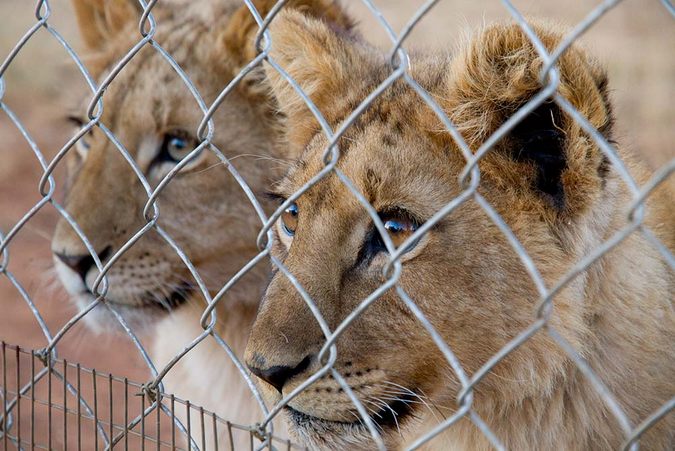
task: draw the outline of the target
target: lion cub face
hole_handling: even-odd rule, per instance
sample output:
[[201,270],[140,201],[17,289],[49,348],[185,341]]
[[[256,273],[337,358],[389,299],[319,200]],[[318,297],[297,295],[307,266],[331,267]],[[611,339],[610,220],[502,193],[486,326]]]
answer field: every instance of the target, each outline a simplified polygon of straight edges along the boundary
[[[434,224],[424,236],[412,240],[413,233],[464,191],[457,179],[467,162],[439,120],[413,89],[399,80],[378,99],[353,123],[339,142],[340,157],[336,167],[375,209],[394,246],[402,250],[402,270],[397,288],[391,288],[370,305],[337,339],[337,368],[392,448],[405,440],[407,428],[417,420],[451,416],[459,388],[457,375],[418,318],[423,315],[451,348],[467,374],[472,374],[503,346],[534,321],[539,297],[533,281],[507,239],[474,198],[468,200]],[[593,210],[610,189],[608,166],[598,149],[556,105],[547,101],[515,128],[480,162],[481,180],[478,192],[504,219],[532,257],[548,284],[558,279],[589,243],[596,241],[605,220]],[[330,329],[335,330],[345,318],[386,281],[382,272],[389,259],[386,245],[370,215],[333,171],[291,204],[277,223],[276,255],[312,298]],[[495,26],[487,29],[455,56],[412,59],[410,75],[434,97],[474,150],[500,125],[539,90],[538,75],[541,64],[528,41],[515,26]],[[341,39],[319,24],[288,13],[273,26],[274,58],[302,85],[336,131],[359,103],[392,72],[387,60],[361,44]],[[266,293],[247,348],[247,364],[263,381],[272,402],[288,394],[324,365],[317,357],[326,339],[308,306],[291,282],[278,270]],[[289,402],[285,412],[296,434],[312,446],[335,448],[354,446],[372,447],[370,436],[349,397],[332,377],[324,377]],[[521,400],[539,390],[548,390],[567,363],[563,353],[540,333],[494,369],[475,391],[475,405],[488,401],[498,391],[501,399]],[[309,113],[280,77],[268,70],[274,90],[289,119],[289,144],[302,156],[275,189],[280,200],[288,198],[325,167],[324,154],[328,142]],[[610,119],[602,72],[578,49],[572,49],[560,61],[563,81],[559,88],[598,129],[609,134]],[[584,348],[583,280],[571,284],[558,298],[552,322],[579,350]],[[536,29],[551,48],[560,38],[544,28]],[[400,297],[405,292],[420,309],[415,312]]]
[[[84,235],[103,264],[147,225],[142,213],[149,196],[127,158],[133,161],[152,189],[200,143],[195,133],[203,116],[197,102],[176,71],[154,48],[147,46],[136,55],[114,80],[103,96],[102,126],[85,135],[68,154],[68,184],[64,208],[81,230],[76,230],[64,218],[58,223],[52,245],[57,271],[66,288],[82,309],[94,300],[93,287],[99,272],[79,233]],[[273,133],[267,125],[265,101],[252,89],[243,87],[234,90],[214,115],[215,130],[213,144],[189,162],[164,189],[158,199],[159,214],[157,225],[174,240],[200,272],[209,288],[217,287],[255,252],[256,214],[242,189],[221,159],[244,155],[241,161],[233,160],[233,165],[254,190],[264,185],[267,175],[274,165],[244,163],[245,155],[265,156],[272,154]],[[185,264],[156,229],[151,229],[126,251],[107,273],[109,288],[105,298],[132,321],[145,319],[182,304],[196,285]],[[228,22],[234,11],[226,8],[209,18],[201,18],[188,7],[175,5],[165,11],[160,7],[153,11],[158,24],[155,39],[180,65],[209,106],[235,73],[244,55],[228,53]],[[137,26],[140,15],[135,1],[106,2],[83,0],[74,3],[84,41],[90,50],[86,62],[100,83],[117,62],[138,40]],[[73,119],[78,130],[89,121],[84,114],[92,93],[87,93]],[[105,325],[105,307],[99,306],[86,318],[96,326]],[[103,130],[108,129],[114,140]]]
[[[281,165],[274,148],[277,134],[271,118],[270,102],[254,75],[247,77],[230,92],[213,117],[214,131],[210,146],[188,162],[158,196],[158,229],[152,228],[123,253],[107,273],[109,287],[105,298],[131,321],[148,319],[181,305],[196,288],[196,282],[177,252],[162,237],[160,233],[170,236],[196,268],[209,290],[217,290],[257,252],[255,241],[261,223],[251,201],[236,177],[242,178],[255,195],[260,193]],[[52,243],[56,268],[62,282],[82,309],[95,299],[93,287],[99,272],[80,234],[84,235],[104,264],[148,224],[142,214],[149,197],[135,170],[141,173],[152,189],[201,143],[196,134],[204,113],[175,68],[154,47],[147,45],[120,71],[103,96],[102,128],[95,127],[68,153],[68,184],[64,208],[80,230],[75,230],[65,218],[59,221]],[[252,41],[258,28],[245,4],[202,1],[159,5],[152,10],[158,27],[153,39],[172,56],[192,82],[208,108],[223,89],[255,55]],[[94,0],[73,0],[83,39],[89,50],[86,61],[99,83],[140,38],[137,28],[141,15],[137,2],[129,0],[110,2]],[[348,28],[348,19],[330,1],[296,0],[289,5]],[[261,267],[231,291],[235,299],[255,303],[263,282]],[[79,129],[89,121],[84,115],[92,94],[88,92],[73,120]],[[101,306],[85,317],[97,326],[106,324],[106,309]],[[254,3],[263,16],[274,5],[274,1],[261,0]]]

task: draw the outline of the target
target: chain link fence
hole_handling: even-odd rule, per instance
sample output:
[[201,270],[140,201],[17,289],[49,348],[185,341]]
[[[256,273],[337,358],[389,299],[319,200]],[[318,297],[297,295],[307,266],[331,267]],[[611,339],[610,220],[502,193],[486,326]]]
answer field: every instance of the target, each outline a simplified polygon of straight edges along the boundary
[[[501,438],[472,407],[474,389],[500,362],[538,334],[547,334],[586,378],[620,426],[624,439],[621,449],[637,450],[641,436],[671,413],[675,405],[674,396],[637,424],[626,414],[620,402],[569,341],[550,322],[555,296],[606,254],[634,234],[641,234],[658,252],[672,272],[675,262],[671,251],[645,224],[645,202],[675,171],[675,158],[662,165],[642,187],[632,176],[613,145],[557,90],[562,80],[556,63],[567,49],[621,1],[603,1],[567,34],[555,50],[549,52],[518,9],[506,0],[501,4],[532,43],[543,64],[540,90],[476,149],[471,149],[440,106],[411,75],[406,40],[425,17],[433,12],[440,0],[428,0],[397,33],[372,1],[360,0],[390,38],[391,71],[378,88],[365,98],[335,130],[301,87],[270,55],[274,44],[268,28],[288,2],[283,0],[262,11],[258,2],[247,0],[240,2],[256,26],[254,54],[208,103],[193,78],[172,53],[155,37],[163,17],[155,12],[163,2],[139,0],[137,26],[123,55],[97,79],[89,72],[86,62],[51,23],[52,9],[61,5],[44,0],[35,4],[35,23],[7,54],[0,67],[0,110],[28,144],[43,173],[37,186],[40,198],[10,229],[0,231],[0,276],[11,284],[23,305],[10,304],[12,311],[28,307],[44,336],[44,346],[31,352],[2,342],[2,408],[0,420],[0,438],[5,449],[91,449],[130,448],[213,449],[242,446],[253,448],[296,448],[295,444],[274,438],[273,423],[283,409],[298,394],[325,376],[331,376],[348,396],[373,439],[373,447],[386,448],[375,418],[335,366],[338,353],[337,340],[359,316],[389,290],[396,290],[403,304],[432,338],[461,385],[453,412],[410,444],[417,449],[463,419],[472,422],[497,450],[505,448]],[[467,160],[459,182],[463,193],[432,216],[406,243],[417,240],[466,201],[478,204],[508,240],[537,289],[539,304],[533,312],[531,324],[514,337],[475,372],[469,375],[443,338],[415,302],[415,293],[407,293],[399,284],[405,245],[395,249],[375,208],[338,167],[341,156],[338,142],[383,93],[399,82],[407,84],[442,122]],[[535,262],[508,224],[479,192],[479,162],[529,114],[550,99],[589,136],[622,179],[632,197],[624,227],[573,265],[563,278],[551,285],[545,281]],[[384,283],[333,329],[323,318],[317,303],[272,251],[275,239],[273,229],[283,212],[307,191],[331,174],[338,177],[354,198],[361,203],[382,235],[390,255]],[[230,156],[215,143],[214,116],[239,87],[253,79],[264,64],[278,72],[305,102],[328,141],[324,168],[269,216],[259,194],[266,186],[252,185]],[[245,368],[240,344],[233,346],[217,327],[227,298],[241,280],[267,262],[289,279],[314,315],[326,337],[320,355],[323,367],[275,405],[266,404],[255,380]],[[172,201],[161,196],[180,177],[181,172],[204,152],[214,155],[253,207],[249,214],[258,221],[258,252],[222,285],[213,290],[190,255],[191,245],[161,224],[161,206]],[[143,51],[151,51],[167,63],[200,110],[193,146],[158,182],[153,182],[135,154],[125,147],[116,130],[102,120],[109,88]],[[201,327],[179,351],[158,365],[137,334],[136,326],[115,302],[105,302],[112,285],[107,274],[150,233],[170,248],[189,275],[189,288],[162,297],[163,304],[187,296],[201,300]],[[59,187],[54,172],[92,132],[100,133],[133,173],[145,192],[141,226],[129,231],[129,240],[104,255],[57,197]],[[3,75],[37,33],[47,32],[65,51],[89,87],[85,116],[77,132],[50,160],[28,130],[3,98],[8,94]],[[44,209],[52,209],[77,234],[98,272],[94,279],[85,281],[94,297],[73,318],[55,327],[49,327],[23,281],[14,276],[10,256],[22,248],[13,245],[18,234]],[[59,359],[59,343],[97,309],[105,309],[124,330],[154,377],[142,385]],[[218,416],[227,396],[206,406],[215,413],[166,393],[163,382],[185,362],[192,366],[190,378],[210,370],[189,359],[205,341],[220,348],[219,358],[234,363],[242,389],[251,392],[250,403],[256,403],[258,421],[238,426]],[[662,0],[663,14],[675,15],[675,7],[667,0]],[[245,339],[249,330],[239,332]]]

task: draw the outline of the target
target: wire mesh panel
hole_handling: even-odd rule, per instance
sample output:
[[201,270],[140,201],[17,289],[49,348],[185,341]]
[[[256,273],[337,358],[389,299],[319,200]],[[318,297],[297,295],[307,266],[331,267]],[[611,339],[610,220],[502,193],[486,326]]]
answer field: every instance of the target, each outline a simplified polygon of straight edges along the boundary
[[[254,449],[444,447],[439,437],[458,430],[484,441],[456,443],[460,448],[487,445],[502,450],[517,443],[501,418],[518,412],[485,413],[483,395],[515,381],[497,370],[516,356],[530,369],[531,381],[517,381],[521,393],[539,393],[539,370],[560,363],[560,374],[573,372],[584,387],[578,392],[603,413],[598,430],[618,430],[619,441],[577,442],[600,448],[638,449],[641,437],[658,429],[663,447],[672,446],[673,380],[617,358],[615,373],[645,371],[669,397],[645,403],[638,418],[622,399],[633,399],[651,387],[620,387],[608,382],[611,370],[590,364],[593,353],[618,352],[610,338],[569,335],[570,326],[556,317],[556,300],[569,295],[581,303],[621,297],[605,284],[655,292],[632,301],[657,299],[658,324],[673,324],[673,223],[648,224],[648,203],[668,184],[675,167],[672,156],[649,176],[635,177],[633,166],[625,157],[596,116],[611,106],[580,109],[567,59],[576,57],[576,41],[622,2],[607,0],[592,8],[579,23],[556,39],[548,38],[508,0],[501,2],[530,67],[537,66],[537,82],[526,98],[499,105],[503,119],[492,125],[485,110],[476,122],[461,123],[466,105],[430,91],[444,80],[426,76],[419,66],[439,67],[407,51],[407,40],[443,2],[427,0],[397,32],[371,0],[355,2],[383,31],[391,45],[384,53],[350,44],[361,41],[349,11],[331,1],[73,1],[87,54],[75,49],[53,24],[52,14],[61,4],[38,0],[34,22],[7,52],[0,69],[0,107],[3,119],[29,148],[22,158],[39,165],[35,203],[0,231],[0,278],[13,292],[4,316],[25,308],[42,336],[34,352],[1,342],[2,449]],[[450,217],[481,217],[481,228],[493,231],[492,242],[475,243],[461,268],[480,262],[495,270],[518,267],[505,275],[514,302],[526,297],[527,322],[507,303],[497,319],[485,307],[469,318],[484,324],[510,323],[497,349],[471,368],[466,358],[491,346],[452,340],[434,297],[423,291],[452,274],[442,264],[411,282],[405,271],[416,245],[429,242]],[[375,146],[365,131],[375,119],[387,124],[397,100],[415,98],[405,118],[392,126],[400,134],[422,116],[439,130],[416,130],[405,144],[413,148],[429,132],[457,157],[451,198],[436,196],[422,219],[395,206],[380,206],[348,164],[352,146],[376,156],[374,148],[396,148],[396,137],[384,133]],[[532,178],[560,215],[549,221],[570,226],[575,218],[565,215],[568,198],[583,204],[568,185],[585,186],[568,175],[575,163],[548,154],[522,157],[526,144],[558,145],[574,133],[587,158],[598,162],[598,173],[628,205],[588,221],[588,235],[571,229],[552,234],[543,252],[535,230],[518,221],[545,213],[519,205],[496,205],[488,188],[496,161],[506,167],[525,157]],[[50,152],[45,150],[6,99],[11,89],[4,76],[39,35],[58,45],[89,91],[72,119],[78,131]],[[12,257],[23,252],[20,237],[43,214],[51,213],[58,222],[51,249],[60,278],[78,304],[78,313],[62,321],[47,320]],[[132,346],[149,377],[141,384],[61,359],[60,351],[82,323],[112,324]],[[421,390],[386,378],[385,360],[357,363],[378,342],[378,356],[397,340],[405,342],[409,353],[428,353],[444,369],[432,385],[444,387],[437,402]],[[302,243],[315,243],[299,256],[291,245],[305,205],[331,205],[350,205],[324,213],[328,225]],[[657,274],[617,274],[597,270],[628,243],[641,247]],[[382,269],[366,283],[352,275],[368,265],[359,260],[343,271],[341,251],[350,244],[347,231],[366,235],[369,244],[352,253],[372,263],[377,255]],[[390,345],[383,345],[367,333],[352,335],[377,307],[386,312],[374,324],[386,328]],[[495,81],[521,53],[492,56],[488,39],[476,53],[499,67],[491,81]],[[673,342],[664,349],[642,342],[636,348],[658,354],[663,369],[673,369]],[[531,118],[554,123],[544,134],[519,134]],[[385,161],[373,155],[367,182],[378,186]],[[582,243],[566,268],[555,267],[568,242]],[[592,64],[588,76],[604,100],[606,79]],[[613,337],[624,340],[645,325],[628,321]],[[520,135],[522,148],[499,161],[499,150]],[[379,374],[387,387],[369,398],[370,374]],[[506,198],[524,187],[505,177],[499,186]],[[125,361],[115,346],[97,345],[99,355]],[[293,27],[308,27],[307,41],[291,46]],[[324,103],[316,63],[330,72]],[[430,174],[409,203],[423,203],[421,191],[441,178]],[[282,414],[291,422],[299,446],[286,440]],[[266,319],[276,298],[285,301],[277,318]],[[155,344],[146,339],[148,317],[159,333]],[[649,6],[675,16],[672,3],[664,1]],[[264,196],[288,170],[282,191]],[[270,168],[241,158],[250,155],[281,167]],[[601,323],[601,315],[578,319],[583,325]],[[292,346],[304,340],[311,342],[295,357]],[[355,64],[341,68],[330,51]],[[552,182],[537,163],[555,168]],[[477,90],[487,96],[496,84],[486,83]],[[298,400],[311,392],[313,401],[298,408]],[[489,282],[471,279],[476,293]],[[387,322],[392,309],[406,319]],[[196,396],[195,405],[172,394]],[[478,323],[464,320],[463,327],[478,330]],[[473,229],[458,246],[470,246]],[[496,265],[510,251],[511,264]],[[341,279],[333,284],[311,274]],[[514,403],[522,407],[532,400],[525,396]],[[64,183],[57,172],[69,165]],[[367,91],[349,91],[363,81]],[[311,194],[330,186],[318,200]],[[397,173],[411,172],[403,161]],[[630,285],[622,276],[645,282]],[[331,110],[342,101],[348,109]],[[511,210],[525,212],[514,220]],[[347,88],[338,83],[352,76]],[[354,418],[340,417],[341,408]]]
[[[210,449],[234,449],[235,443],[250,442],[251,449],[255,449],[254,443],[258,441],[257,432],[249,427],[233,424],[200,407],[170,395],[158,393],[161,408],[157,408],[157,396],[150,393],[141,384],[58,359],[48,360],[46,367],[42,358],[33,351],[27,351],[3,342],[0,346],[2,357],[0,368],[3,383],[2,396],[8,401],[3,412],[2,427],[10,433],[3,435],[3,449],[111,449],[206,449],[207,442]],[[304,449],[288,441],[274,438],[273,443],[279,449]],[[177,420],[178,416],[191,419],[183,425]]]

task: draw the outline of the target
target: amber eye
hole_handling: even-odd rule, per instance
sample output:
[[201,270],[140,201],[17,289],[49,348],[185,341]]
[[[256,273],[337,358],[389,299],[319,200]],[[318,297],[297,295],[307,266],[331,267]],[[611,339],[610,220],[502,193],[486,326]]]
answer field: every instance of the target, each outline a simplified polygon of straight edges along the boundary
[[[403,244],[417,229],[419,226],[417,222],[411,218],[408,218],[404,216],[386,216],[382,218],[384,223],[384,227],[388,232],[393,243],[397,248]],[[412,245],[406,252],[412,248]]]
[[299,210],[297,204],[293,203],[287,207],[284,211],[281,216],[282,227],[285,233],[289,236],[294,236],[297,227]]

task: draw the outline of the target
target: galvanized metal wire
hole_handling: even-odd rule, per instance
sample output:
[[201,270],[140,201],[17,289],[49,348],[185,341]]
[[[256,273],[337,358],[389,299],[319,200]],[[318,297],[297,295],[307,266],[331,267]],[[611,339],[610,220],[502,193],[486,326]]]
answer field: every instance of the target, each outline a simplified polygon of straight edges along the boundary
[[[10,443],[20,449],[98,449],[110,447],[111,440],[115,448],[132,449],[173,449],[177,450],[206,449],[206,442],[214,449],[234,449],[236,441],[256,441],[257,430],[250,425],[238,425],[225,420],[214,413],[168,394],[160,394],[162,409],[151,408],[154,402],[147,393],[146,386],[122,377],[101,373],[61,359],[50,360],[48,366],[47,383],[39,386],[39,377],[35,370],[43,365],[35,351],[29,351],[0,341],[0,369],[3,374],[2,399],[10,399],[5,408],[7,412],[17,412],[7,416],[7,434],[2,435],[7,450]],[[199,433],[189,435],[178,427],[175,418],[185,412],[192,423],[185,426]],[[279,449],[305,449],[285,440],[273,438],[274,446]],[[24,416],[22,425],[22,409],[30,409],[31,416]],[[27,369],[31,376],[26,378],[24,373]],[[29,385],[21,387],[27,379]]]
[[[330,374],[351,400],[380,450],[386,447],[369,412],[335,366],[338,351],[335,342],[371,304],[392,288],[431,337],[461,385],[456,412],[414,442],[411,449],[419,448],[463,418],[473,423],[497,449],[506,449],[498,437],[472,407],[474,388],[497,364],[537,334],[546,334],[563,350],[593,386],[622,429],[625,439],[623,449],[638,450],[640,436],[675,408],[675,396],[639,424],[633,424],[611,392],[571,343],[556,330],[549,320],[556,295],[605,254],[633,234],[642,234],[659,252],[671,270],[675,268],[675,257],[644,223],[646,199],[675,171],[675,159],[660,168],[643,187],[634,180],[614,147],[558,90],[561,78],[556,64],[565,51],[611,9],[620,6],[620,0],[606,0],[596,7],[549,53],[518,9],[508,0],[501,2],[532,43],[543,63],[540,91],[505,122],[474,153],[453,122],[411,74],[406,39],[440,1],[428,0],[411,18],[398,34],[371,0],[360,0],[378,21],[391,43],[391,72],[378,87],[359,104],[335,131],[302,88],[269,53],[274,43],[267,28],[287,2],[280,0],[265,18],[250,0],[242,0],[260,28],[254,43],[259,53],[226,85],[209,106],[192,80],[172,55],[155,40],[157,24],[153,11],[159,1],[138,0],[142,9],[135,42],[101,81],[93,79],[77,52],[50,22],[53,7],[48,0],[36,1],[34,22],[0,64],[0,110],[25,140],[42,173],[37,188],[39,199],[8,231],[0,231],[0,275],[12,285],[44,335],[44,347],[31,352],[2,342],[0,349],[2,361],[0,439],[5,449],[68,449],[72,446],[101,448],[146,446],[176,449],[205,449],[209,433],[217,443],[221,429],[229,430],[230,446],[234,447],[233,430],[250,435],[252,449],[288,446],[273,439],[272,421],[293,398],[322,377]],[[550,98],[579,125],[612,164],[632,195],[626,226],[576,263],[565,276],[550,287],[508,224],[478,191],[480,180],[479,162],[524,118]],[[415,302],[415,293],[407,293],[399,284],[402,252],[469,199],[481,207],[511,245],[538,291],[539,307],[530,324],[473,374],[468,374],[453,351]],[[396,82],[406,83],[435,114],[452,137],[467,163],[458,181],[462,193],[438,211],[397,249],[390,239],[376,210],[337,165],[341,158],[340,139],[369,107]],[[369,214],[390,255],[383,274],[385,281],[333,330],[329,327],[314,299],[282,262],[271,255],[274,225],[286,207],[331,173],[335,175]],[[324,156],[325,167],[293,194],[271,216],[266,215],[252,188],[213,141],[215,112],[245,77],[264,63],[278,72],[303,100],[328,141]],[[266,259],[295,287],[319,324],[326,341],[319,354],[323,367],[270,409],[266,406],[255,382],[231,347],[216,331],[216,307],[241,278]],[[158,197],[186,165],[202,152],[211,152],[222,162],[241,187],[259,219],[258,253],[213,296],[200,273],[180,244],[158,223],[161,213]],[[189,91],[203,117],[195,133],[200,143],[153,188],[129,151],[101,119],[104,110],[106,90],[132,59],[149,47],[166,61]],[[195,288],[206,304],[201,319],[202,332],[162,368],[157,367],[134,330],[112,304],[104,301],[110,285],[106,273],[148,232],[155,231],[177,255],[193,279]],[[143,210],[144,224],[103,263],[82,229],[55,197],[57,185],[54,172],[73,146],[94,128],[103,133],[136,176],[148,199]],[[86,123],[49,161],[25,125],[3,99],[7,92],[3,76],[15,59],[41,29],[63,48],[90,90]],[[26,289],[10,268],[10,255],[16,235],[43,209],[52,209],[71,226],[89,252],[99,272],[91,290],[98,296],[91,304],[57,329],[50,328]],[[162,381],[175,366],[206,339],[212,339],[223,348],[223,359],[231,359],[241,372],[264,418],[259,424],[235,425],[210,412],[166,394]],[[59,359],[59,344],[92,309],[102,306],[113,314],[148,367],[153,379],[141,385],[123,378],[99,373]],[[46,408],[49,414],[45,433],[32,414],[30,424],[21,424],[22,410]],[[177,407],[198,413],[200,424],[183,424],[176,414]],[[122,407],[113,403],[113,388],[120,386],[125,393]],[[663,0],[664,13],[673,13],[672,3]],[[91,387],[83,388],[84,378]]]

